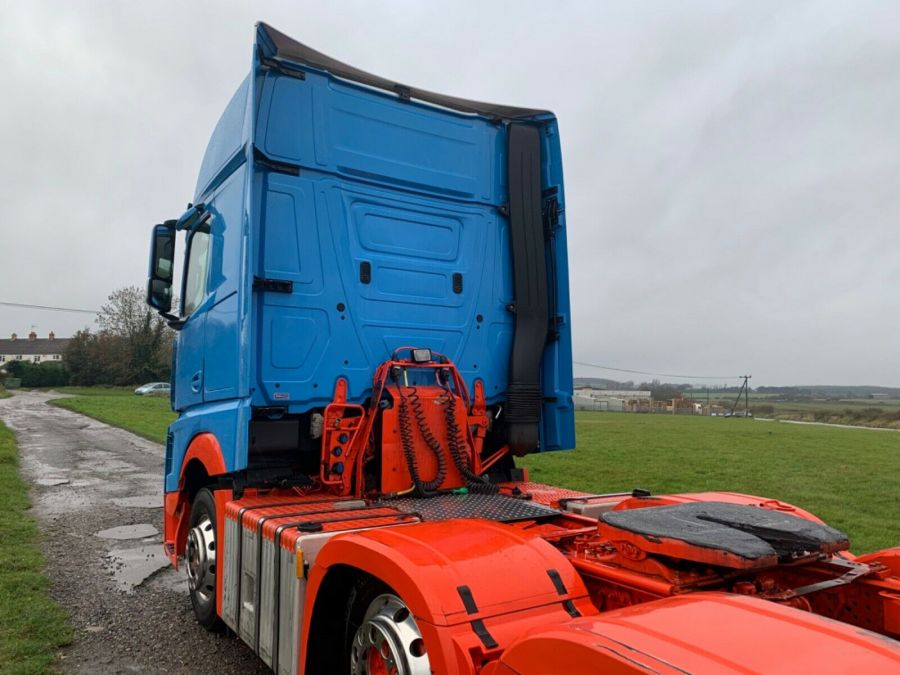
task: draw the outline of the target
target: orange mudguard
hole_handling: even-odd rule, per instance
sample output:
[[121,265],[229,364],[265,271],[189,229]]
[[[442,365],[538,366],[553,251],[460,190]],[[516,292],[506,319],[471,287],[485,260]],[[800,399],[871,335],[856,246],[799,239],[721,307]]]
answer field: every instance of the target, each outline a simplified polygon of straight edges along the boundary
[[533,630],[510,646],[498,661],[487,666],[481,675],[568,675],[572,673],[659,673],[664,675],[750,673],[900,673],[900,647],[877,634],[807,612],[752,597],[720,593],[702,592],[663,599],[572,621],[565,625]]
[[227,471],[220,446],[215,436],[210,433],[200,433],[191,441],[182,463],[178,491],[164,494],[164,549],[172,564],[177,570],[177,559],[184,551],[190,514],[190,506],[184,484],[185,469],[191,461],[202,463],[208,477],[223,474]]
[[[578,616],[596,614],[584,584],[564,555],[545,540],[512,527],[485,520],[450,520],[384,528],[336,536],[323,547],[309,573],[306,606],[314,608],[316,594],[332,565],[352,566],[386,583],[402,598],[417,619],[435,673],[476,673],[474,664],[497,658],[511,641],[531,627],[564,622]],[[300,654],[305,653],[312,618],[308,612],[302,626]]]

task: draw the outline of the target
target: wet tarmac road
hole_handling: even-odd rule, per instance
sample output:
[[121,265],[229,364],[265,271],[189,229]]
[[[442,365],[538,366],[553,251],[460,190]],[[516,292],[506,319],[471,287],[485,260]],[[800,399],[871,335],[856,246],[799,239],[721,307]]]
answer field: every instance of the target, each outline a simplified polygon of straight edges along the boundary
[[175,572],[161,553],[163,447],[89,418],[46,404],[54,396],[40,392],[17,392],[12,398],[0,400],[0,418],[17,436],[23,474],[32,484],[32,513],[40,525],[52,597],[69,612],[76,636],[72,645],[61,652],[59,666],[64,672],[83,673],[270,673],[256,656],[234,636],[209,633],[194,623],[183,570]]

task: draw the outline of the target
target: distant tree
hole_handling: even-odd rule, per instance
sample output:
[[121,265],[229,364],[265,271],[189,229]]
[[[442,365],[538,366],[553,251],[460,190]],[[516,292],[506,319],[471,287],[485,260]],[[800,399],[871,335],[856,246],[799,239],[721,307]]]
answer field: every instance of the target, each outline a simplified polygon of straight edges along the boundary
[[126,342],[124,379],[129,383],[134,383],[157,379],[168,379],[170,374],[171,346],[174,334],[164,319],[146,305],[144,291],[136,285],[115,290],[109,297],[107,303],[103,305],[97,319],[102,334],[123,338]]
[[20,379],[22,387],[50,387],[67,385],[69,381],[69,371],[60,363],[34,363],[22,360],[9,362],[6,367],[9,376]]
[[118,289],[112,293],[97,316],[98,332],[80,331],[72,338],[66,353],[66,362],[71,374],[72,383],[82,385],[110,384],[122,385],[169,379],[171,367],[171,352],[174,333],[162,318],[145,305],[143,289],[134,286]]
[[71,373],[71,380],[73,385],[88,386],[98,384],[104,379],[101,374],[101,368],[98,358],[98,354],[95,347],[96,335],[89,330],[80,330],[71,338],[65,353],[65,362]]
[[153,318],[158,323],[164,326],[164,321],[146,305],[143,290],[136,286],[128,286],[116,290],[108,296],[107,302],[103,305],[96,318],[101,332],[119,336],[129,337],[143,332],[147,324],[153,324]]
[[652,400],[670,400],[683,397],[685,391],[688,387],[682,384],[664,383],[657,379],[655,379],[650,382],[642,382],[639,386],[639,390],[650,391]]
[[15,378],[21,378],[26,368],[29,364],[24,361],[13,360],[6,364],[5,369],[9,376]]
[[64,386],[68,384],[70,379],[70,374],[63,363],[46,362],[37,366],[39,384],[35,386],[47,387]]
[[680,385],[676,385],[665,383],[650,388],[652,400],[668,400],[682,398],[684,394],[684,392]]
[[70,341],[65,356],[65,362],[70,372],[72,384],[82,386],[131,384],[132,380],[129,370],[130,359],[127,341],[122,337],[103,332],[95,333],[87,329],[76,333]]

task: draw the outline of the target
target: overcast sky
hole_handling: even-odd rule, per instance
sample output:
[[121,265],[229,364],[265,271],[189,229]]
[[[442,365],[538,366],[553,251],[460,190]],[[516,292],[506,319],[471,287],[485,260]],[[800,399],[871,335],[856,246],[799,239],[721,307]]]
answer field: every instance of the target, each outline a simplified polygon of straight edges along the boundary
[[[224,106],[248,70],[254,21],[261,20],[331,56],[399,81],[469,98],[553,109],[560,119],[565,166],[575,355],[577,361],[663,373],[711,375],[753,374],[753,384],[900,384],[900,2],[662,2],[558,3],[422,2],[236,3],[0,2],[0,296],[0,301],[97,309],[115,287],[144,283],[149,227],[180,213],[191,198],[206,142]],[[60,336],[92,324],[92,316],[0,307],[0,334],[55,331]],[[576,374],[639,380],[644,378],[576,366]]]

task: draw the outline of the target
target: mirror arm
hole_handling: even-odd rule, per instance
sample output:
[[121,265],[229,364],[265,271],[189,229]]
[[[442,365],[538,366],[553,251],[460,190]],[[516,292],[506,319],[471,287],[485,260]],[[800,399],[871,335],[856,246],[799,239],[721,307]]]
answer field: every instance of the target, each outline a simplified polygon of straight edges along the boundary
[[182,328],[187,318],[182,318],[169,313],[159,312],[160,316],[167,320],[167,325],[171,328],[177,331]]
[[205,204],[200,203],[193,206],[189,207],[187,211],[179,218],[173,221],[166,221],[166,224],[173,223],[175,231],[186,230],[190,230],[201,216],[202,217],[205,211]]

